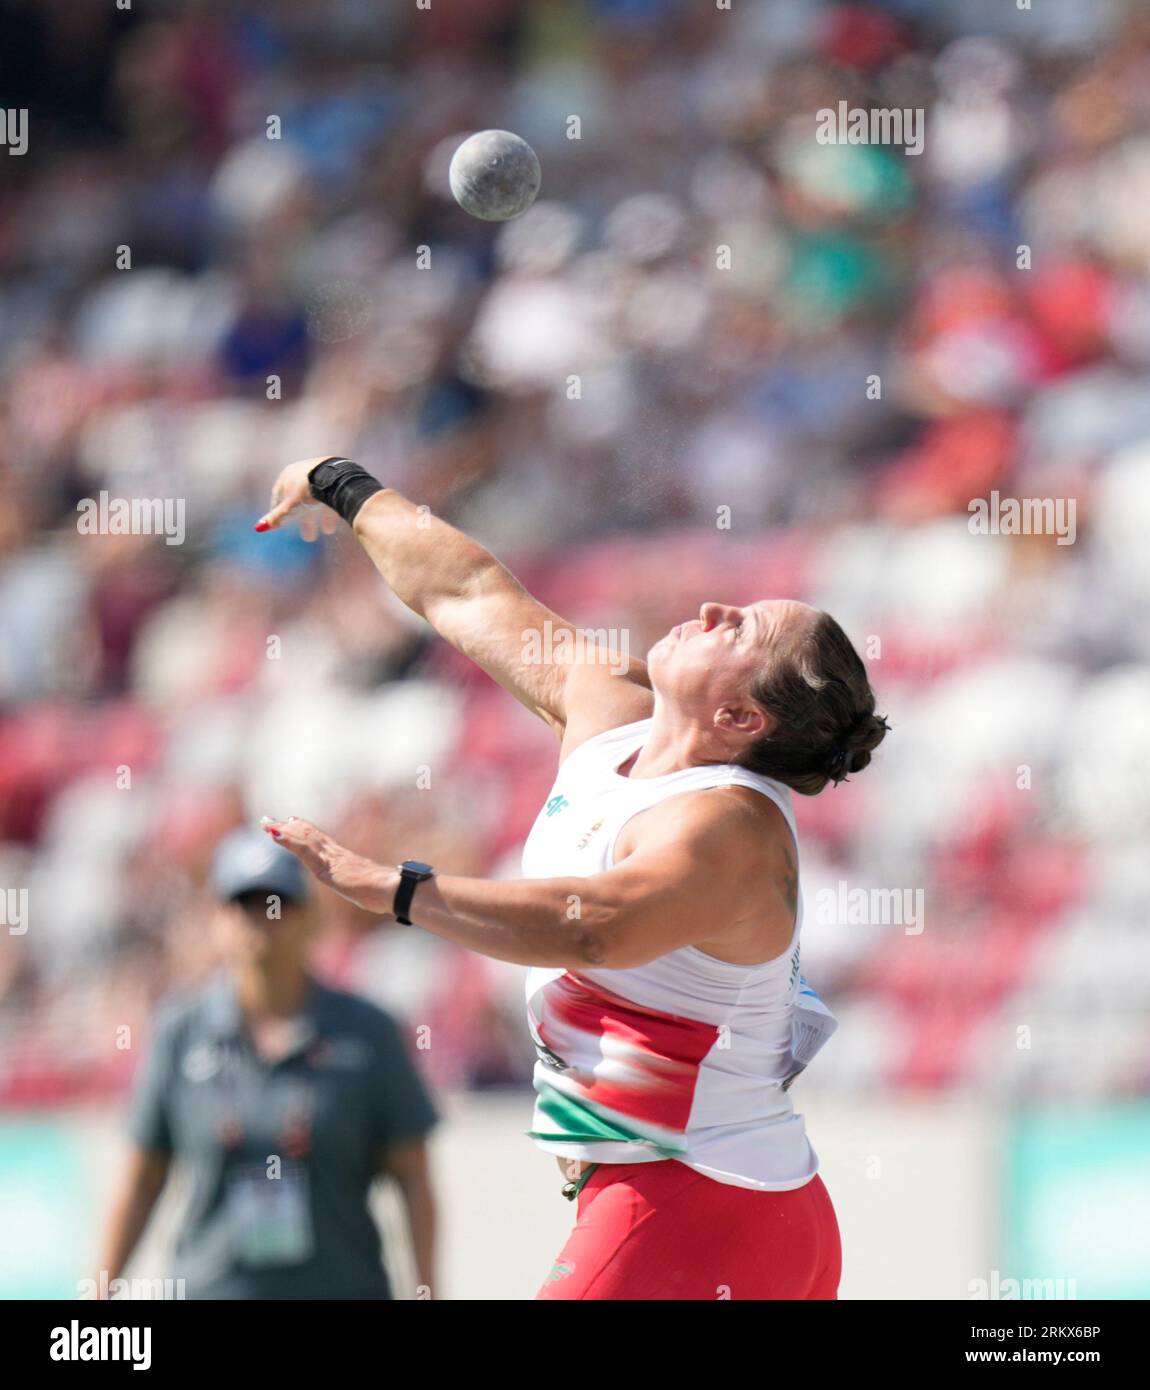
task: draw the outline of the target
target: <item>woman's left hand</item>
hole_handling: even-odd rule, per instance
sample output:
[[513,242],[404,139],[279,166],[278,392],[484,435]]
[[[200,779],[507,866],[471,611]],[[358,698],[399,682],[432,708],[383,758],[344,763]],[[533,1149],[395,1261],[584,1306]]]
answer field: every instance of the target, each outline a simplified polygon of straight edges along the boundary
[[254,530],[261,532],[277,529],[291,515],[299,513],[301,536],[308,541],[315,541],[321,532],[330,534],[339,526],[339,516],[312,496],[310,486],[310,473],[318,464],[336,456],[326,455],[307,459],[290,464],[280,472],[272,488],[270,510],[256,523]]
[[319,881],[363,909],[381,917],[390,917],[399,875],[398,870],[381,865],[351,852],[309,822],[293,816],[282,822],[264,816],[261,826],[276,842],[297,856]]

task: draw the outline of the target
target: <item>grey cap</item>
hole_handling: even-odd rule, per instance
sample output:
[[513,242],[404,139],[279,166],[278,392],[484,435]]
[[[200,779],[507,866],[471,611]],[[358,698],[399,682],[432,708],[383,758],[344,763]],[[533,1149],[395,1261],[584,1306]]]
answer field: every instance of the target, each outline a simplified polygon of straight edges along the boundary
[[227,834],[217,846],[213,860],[210,879],[214,895],[222,901],[229,901],[247,892],[261,890],[293,902],[304,902],[308,895],[307,873],[299,860],[262,831],[241,827]]

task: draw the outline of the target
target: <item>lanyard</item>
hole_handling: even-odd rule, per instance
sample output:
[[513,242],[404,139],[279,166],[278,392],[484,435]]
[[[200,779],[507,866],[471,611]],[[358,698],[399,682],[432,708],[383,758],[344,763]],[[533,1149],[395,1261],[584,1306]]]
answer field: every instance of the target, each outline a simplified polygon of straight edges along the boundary
[[301,1076],[293,1076],[288,1080],[274,1080],[274,1070],[265,1067],[241,1045],[231,1044],[221,1051],[218,1094],[219,1112],[217,1134],[220,1144],[233,1155],[239,1150],[247,1134],[243,1116],[252,1113],[263,1092],[287,1095],[286,1114],[279,1132],[278,1148],[286,1157],[296,1160],[306,1159],[311,1150],[314,1129],[315,1087],[311,1080]]

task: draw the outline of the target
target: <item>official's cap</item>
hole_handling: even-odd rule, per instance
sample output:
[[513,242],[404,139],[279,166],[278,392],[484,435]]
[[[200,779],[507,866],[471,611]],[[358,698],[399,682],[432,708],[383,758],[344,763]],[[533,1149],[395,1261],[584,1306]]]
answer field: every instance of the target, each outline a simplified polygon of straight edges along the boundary
[[285,849],[273,842],[263,831],[242,827],[231,832],[221,840],[215,851],[210,878],[212,890],[220,901],[230,901],[248,892],[263,891],[293,902],[304,902],[308,896],[307,874],[299,860]]

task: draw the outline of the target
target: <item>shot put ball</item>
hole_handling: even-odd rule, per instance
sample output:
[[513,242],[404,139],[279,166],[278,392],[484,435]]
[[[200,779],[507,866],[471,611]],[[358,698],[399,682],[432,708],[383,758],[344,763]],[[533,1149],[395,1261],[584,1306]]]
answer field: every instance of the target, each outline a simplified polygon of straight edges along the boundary
[[485,130],[472,135],[459,146],[450,162],[449,178],[452,193],[459,205],[472,216],[487,221],[505,221],[519,216],[529,208],[537,196],[541,181],[541,171],[538,159],[532,147],[519,136],[505,130]]

